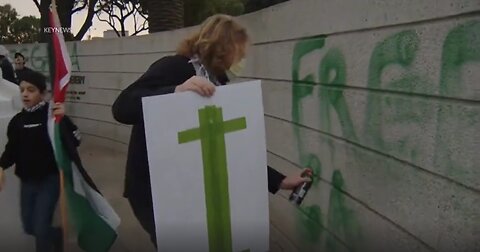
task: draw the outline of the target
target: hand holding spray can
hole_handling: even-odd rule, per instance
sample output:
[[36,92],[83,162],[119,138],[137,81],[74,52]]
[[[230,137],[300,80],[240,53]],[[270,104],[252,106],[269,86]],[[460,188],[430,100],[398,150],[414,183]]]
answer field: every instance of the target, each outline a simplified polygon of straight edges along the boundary
[[[297,205],[298,206],[301,204],[312,184],[311,180],[302,183],[294,189],[289,198],[289,201]],[[305,169],[302,174],[301,177],[312,177],[313,175],[311,170],[309,169]]]

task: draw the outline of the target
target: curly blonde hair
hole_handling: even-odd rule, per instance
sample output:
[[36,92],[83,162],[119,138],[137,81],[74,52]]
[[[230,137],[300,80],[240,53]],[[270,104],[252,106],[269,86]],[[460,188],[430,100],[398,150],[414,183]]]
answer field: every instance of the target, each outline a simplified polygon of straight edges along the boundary
[[230,16],[221,14],[217,14],[210,17],[205,20],[198,31],[181,43],[177,49],[177,53],[190,58],[197,54],[202,63],[207,67],[207,69],[217,75],[223,74],[237,60],[244,57],[245,52],[245,48],[249,40],[249,37],[245,28],[236,21]]

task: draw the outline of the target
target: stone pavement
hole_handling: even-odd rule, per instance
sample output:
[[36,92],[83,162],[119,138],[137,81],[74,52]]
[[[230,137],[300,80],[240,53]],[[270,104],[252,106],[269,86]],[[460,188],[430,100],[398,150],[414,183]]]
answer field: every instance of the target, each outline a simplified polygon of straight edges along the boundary
[[[120,235],[111,250],[113,252],[144,252],[155,251],[146,233],[141,227],[134,216],[132,211],[126,199],[122,197],[126,153],[113,151],[106,148],[93,145],[85,142],[80,148],[80,151],[84,165],[87,170],[99,189],[121,217],[122,221],[118,231]],[[7,186],[0,194],[0,252],[27,252],[34,251],[34,240],[33,238],[23,234],[19,213],[19,181],[13,173],[13,169],[7,170]],[[68,251],[76,252],[81,250],[76,247],[76,240],[75,235],[70,233],[67,243]],[[55,222],[58,223],[58,216]]]
[[[120,216],[122,221],[118,231],[120,235],[111,250],[113,252],[151,252],[156,251],[151,243],[147,234],[142,228],[134,216],[129,204],[127,200],[122,196],[126,156],[126,153],[112,150],[105,147],[99,146],[85,141],[80,148],[80,152],[84,166],[101,192],[107,199]],[[7,185],[6,190],[0,193],[0,252],[27,252],[34,251],[34,242],[33,238],[23,234],[19,214],[19,182],[13,173],[13,168],[7,171]],[[277,241],[283,238],[275,229],[271,228],[271,251],[279,251],[284,250],[277,247]],[[69,232],[69,237],[67,242],[68,252],[78,252],[83,251],[76,246],[76,239],[75,234]],[[59,223],[57,210],[55,223]]]
[[[118,238],[111,250],[113,252],[144,252],[155,251],[147,234],[142,228],[136,219],[127,200],[122,196],[123,190],[125,171],[126,153],[112,150],[101,146],[90,144],[86,141],[79,148],[84,167],[88,172],[99,189],[119,215],[121,219],[121,224],[118,230],[119,234]],[[75,237],[71,237],[68,244],[76,245]],[[82,251],[77,249],[71,251]]]
[[0,192],[0,251],[5,252],[21,252],[34,251],[34,239],[23,234],[20,218],[19,205],[19,198],[20,190],[19,181],[15,175],[13,169],[6,170],[6,186],[2,192]]

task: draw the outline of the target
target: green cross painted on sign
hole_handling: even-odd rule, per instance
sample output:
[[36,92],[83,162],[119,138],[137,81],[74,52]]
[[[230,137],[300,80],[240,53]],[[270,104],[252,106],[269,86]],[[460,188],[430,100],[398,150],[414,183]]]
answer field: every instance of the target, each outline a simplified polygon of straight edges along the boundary
[[178,133],[178,142],[181,144],[197,140],[201,140],[201,145],[203,162],[205,193],[207,216],[207,226],[210,252],[232,252],[232,242],[230,212],[228,178],[226,151],[225,134],[231,132],[238,131],[246,128],[246,121],[245,117],[223,121],[222,107],[211,106],[207,106],[198,110],[200,127],[187,130]]

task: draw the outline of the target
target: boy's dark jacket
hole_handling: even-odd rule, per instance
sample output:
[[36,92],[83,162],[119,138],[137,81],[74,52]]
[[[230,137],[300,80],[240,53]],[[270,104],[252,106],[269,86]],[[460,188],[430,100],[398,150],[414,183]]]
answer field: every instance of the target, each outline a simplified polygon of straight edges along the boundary
[[[48,103],[35,111],[29,112],[23,110],[12,118],[8,126],[7,133],[8,140],[3,153],[0,159],[0,167],[6,169],[16,164],[16,175],[23,181],[32,181],[39,180],[51,174],[56,174],[58,170],[51,141],[48,132],[48,115],[49,105]],[[60,122],[61,139],[64,147],[68,155],[73,162],[80,164],[80,159],[76,148],[80,143],[77,131],[78,129],[68,117],[64,116]]]

